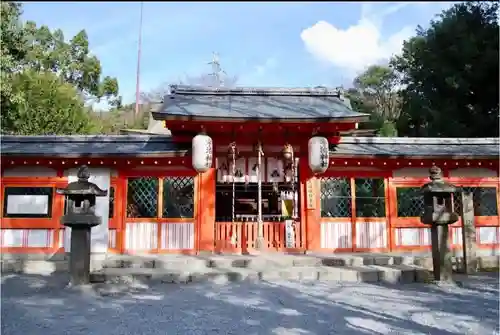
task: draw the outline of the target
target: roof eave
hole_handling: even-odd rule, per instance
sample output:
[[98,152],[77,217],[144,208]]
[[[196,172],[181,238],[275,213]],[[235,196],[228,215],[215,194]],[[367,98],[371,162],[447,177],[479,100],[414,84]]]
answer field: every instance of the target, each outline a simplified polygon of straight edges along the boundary
[[118,143],[116,144],[125,143],[145,143],[149,141],[158,141],[162,143],[172,142],[172,139],[170,135],[160,134],[139,134],[116,135],[32,135],[34,136],[26,135],[1,135],[0,140],[4,143],[13,142],[17,143],[52,142],[55,144],[68,143],[79,143],[83,142],[87,143],[91,142],[108,143]]
[[53,158],[65,158],[69,159],[80,158],[125,158],[129,157],[140,158],[157,158],[182,157],[187,157],[191,155],[191,150],[176,150],[174,151],[169,151],[150,153],[104,153],[100,154],[88,153],[70,154],[64,153],[58,154],[42,155],[39,153],[2,153],[1,156],[4,157],[10,157],[14,158],[23,157],[38,157],[43,156],[44,158],[48,157]]
[[334,151],[330,151],[330,158],[335,158],[346,159],[350,158],[371,159],[424,159],[433,159],[468,160],[483,160],[498,159],[498,156],[490,155],[492,156],[484,155],[479,156],[463,155],[402,155],[380,154],[339,154]]
[[170,114],[159,112],[153,112],[152,115],[155,120],[166,121],[187,121],[210,122],[219,122],[221,121],[231,123],[238,123],[252,121],[257,121],[263,123],[299,123],[297,122],[306,123],[351,123],[364,122],[368,120],[369,116],[365,114],[362,114],[358,116],[340,117],[305,118],[272,118],[250,117],[240,118],[242,117],[218,116],[193,116]]

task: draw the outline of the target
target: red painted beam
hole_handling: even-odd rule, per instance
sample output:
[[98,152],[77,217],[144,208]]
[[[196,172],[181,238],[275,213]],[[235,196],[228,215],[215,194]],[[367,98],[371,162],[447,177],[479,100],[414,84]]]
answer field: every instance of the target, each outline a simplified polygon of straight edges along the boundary
[[117,157],[95,158],[68,158],[26,157],[4,157],[2,159],[2,168],[7,168],[13,166],[42,166],[58,168],[68,168],[77,167],[84,164],[90,167],[117,167],[122,168],[144,166],[191,166],[191,156],[183,157]]
[[330,167],[373,167],[385,169],[396,169],[412,167],[414,168],[429,167],[436,165],[443,169],[468,168],[485,168],[498,170],[499,166],[499,162],[494,159],[451,159],[447,158],[431,159],[407,158],[368,158],[364,157],[356,158],[344,158],[330,157]]
[[303,137],[307,139],[315,134],[325,134],[329,136],[337,135],[341,131],[347,131],[355,129],[355,123],[284,123],[277,124],[275,123],[266,123],[251,121],[240,123],[225,122],[221,121],[213,122],[197,122],[169,121],[165,123],[165,127],[169,129],[176,140],[185,142],[189,140],[196,134],[202,131],[213,137],[216,137],[223,134],[231,138],[238,137],[242,134],[246,137],[254,138],[255,142],[260,136],[263,137],[269,136],[273,139],[295,137]]

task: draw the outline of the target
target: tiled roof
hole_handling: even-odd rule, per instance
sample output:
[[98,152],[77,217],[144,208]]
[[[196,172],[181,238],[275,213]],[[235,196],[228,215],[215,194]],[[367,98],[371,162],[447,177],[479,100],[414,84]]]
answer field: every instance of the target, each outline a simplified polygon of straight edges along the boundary
[[[19,136],[5,135],[0,137],[1,143],[0,147],[2,155],[27,156],[77,157],[128,156],[152,156],[171,155],[180,156],[189,154],[190,144],[181,145],[173,143],[169,136],[155,135],[77,136]],[[392,138],[370,137],[343,137],[338,145],[331,145],[331,155],[341,157],[347,156],[404,157],[417,157],[482,158],[499,158],[499,138]]]
[[32,156],[81,157],[124,156],[139,156],[183,155],[190,149],[190,145],[184,146],[180,146],[172,142],[170,136],[148,135],[120,135],[110,136],[99,135],[95,136],[1,136],[1,155]]
[[331,145],[331,155],[336,156],[366,156],[401,157],[447,157],[451,158],[455,157],[459,158],[474,157],[499,157],[499,146],[500,142],[498,138],[413,138],[397,137],[393,138],[375,137],[343,137],[337,146]]
[[205,88],[186,86],[175,86],[171,86],[171,93],[164,97],[163,106],[157,111],[153,113],[153,117],[158,120],[173,118],[205,118],[228,119],[250,119],[303,120],[328,120],[335,119],[339,121],[346,120],[363,121],[368,117],[364,114],[355,112],[351,109],[349,101],[336,90],[331,90],[324,88],[248,88],[224,89]]

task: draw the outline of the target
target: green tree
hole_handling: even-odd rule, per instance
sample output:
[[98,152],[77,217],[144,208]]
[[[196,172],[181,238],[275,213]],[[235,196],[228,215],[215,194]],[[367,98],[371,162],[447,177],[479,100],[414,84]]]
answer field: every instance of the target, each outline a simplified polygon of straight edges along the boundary
[[10,109],[12,102],[20,102],[20,96],[13,96],[12,85],[10,78],[15,71],[20,68],[20,62],[25,58],[24,38],[22,25],[19,19],[21,12],[21,6],[19,3],[7,2],[0,2],[0,49],[1,53],[0,58],[0,96],[1,110],[2,114]]
[[86,100],[98,100],[102,98],[110,99],[111,104],[115,104],[119,101],[118,94],[119,89],[117,79],[107,76],[101,80],[102,69],[100,62],[97,57],[89,54],[89,46],[88,37],[85,30],[80,31],[68,42],[65,41],[63,32],[59,29],[51,32],[47,26],[37,27],[36,22],[28,21],[24,27],[26,56],[24,60],[24,67],[40,71],[50,71],[58,75],[66,82],[75,86]]
[[396,74],[390,66],[372,65],[364,72],[354,79],[352,88],[347,91],[348,96],[355,111],[363,113],[370,114],[370,121],[361,125],[361,129],[378,129],[378,136],[397,136],[397,132],[395,124],[400,114],[400,101],[397,88],[398,86],[398,79]]
[[431,21],[429,29],[417,28],[417,35],[404,43],[402,55],[394,58],[392,63],[401,76],[402,83],[405,88],[401,93],[403,114],[397,125],[400,135],[419,136],[472,137],[498,136],[499,98],[499,43],[498,2],[465,2],[456,4],[448,10],[442,12],[438,19]]
[[117,108],[113,108],[106,112],[94,113],[94,117],[99,123],[99,133],[106,134],[119,134],[122,129],[148,129],[149,117],[149,106],[142,104],[139,107],[139,111],[138,115],[135,115],[135,103],[130,104],[125,104]]
[[16,113],[2,113],[2,127],[10,132],[21,135],[68,134],[88,134],[94,132],[94,127],[83,101],[74,86],[64,82],[53,73],[48,71],[38,72],[31,69],[12,76],[12,90],[13,94],[20,97],[20,102],[14,103],[12,107],[16,110]]
[[1,2],[0,21],[1,55],[0,59],[1,75],[0,82],[2,131],[6,133],[33,134],[45,134],[50,133],[59,134],[88,133],[94,129],[93,119],[89,117],[85,103],[97,101],[104,98],[112,105],[119,106],[122,100],[118,95],[118,81],[114,78],[106,77],[101,80],[102,69],[99,60],[89,53],[88,39],[84,30],[80,32],[67,43],[61,30],[50,31],[46,26],[37,27],[35,22],[21,22],[22,6],[18,2]]

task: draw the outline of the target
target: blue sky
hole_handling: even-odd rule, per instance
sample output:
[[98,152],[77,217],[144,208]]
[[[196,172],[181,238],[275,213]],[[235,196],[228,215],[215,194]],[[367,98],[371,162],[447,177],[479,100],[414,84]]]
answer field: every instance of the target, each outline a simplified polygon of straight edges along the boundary
[[[391,3],[319,2],[290,3],[280,2],[213,2],[145,2],[144,6],[143,31],[143,52],[141,66],[141,91],[152,90],[165,83],[175,82],[180,78],[208,73],[211,68],[207,65],[214,51],[219,53],[222,66],[227,73],[238,76],[238,86],[278,86],[293,87],[322,85],[329,86],[348,85],[354,76],[367,66],[387,58],[401,49],[402,41],[413,35],[417,25],[427,25],[430,20],[443,9],[449,7],[451,3],[437,2]],[[68,40],[82,28],[88,32],[91,51],[100,58],[103,69],[103,74],[118,77],[121,92],[126,103],[134,100],[140,2],[134,2],[40,2],[24,3],[24,19],[47,25],[52,29],[61,28]]]

